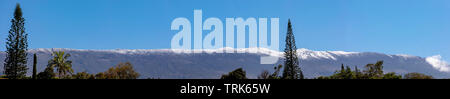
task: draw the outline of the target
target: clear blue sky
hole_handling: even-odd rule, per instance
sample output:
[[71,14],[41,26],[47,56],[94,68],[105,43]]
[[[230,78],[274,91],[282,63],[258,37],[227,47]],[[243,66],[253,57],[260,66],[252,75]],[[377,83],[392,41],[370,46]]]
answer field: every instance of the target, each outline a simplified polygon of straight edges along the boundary
[[[368,52],[378,52],[392,54],[406,54],[426,57],[439,54],[446,60],[450,60],[450,7],[450,0],[0,0],[0,39],[6,38],[11,23],[10,23],[16,3],[20,3],[22,7],[26,21],[26,29],[29,35],[30,48],[64,48],[87,49],[161,49],[170,48],[170,40],[177,31],[170,31],[170,25],[172,20],[178,17],[188,17],[193,23],[193,9],[203,9],[203,19],[210,17],[218,17],[223,21],[228,17],[280,17],[280,50],[282,50],[286,31],[287,19],[291,19],[298,47],[316,50],[334,50]],[[4,40],[0,40],[0,46],[6,46]],[[4,47],[0,47],[0,51],[6,49]]]

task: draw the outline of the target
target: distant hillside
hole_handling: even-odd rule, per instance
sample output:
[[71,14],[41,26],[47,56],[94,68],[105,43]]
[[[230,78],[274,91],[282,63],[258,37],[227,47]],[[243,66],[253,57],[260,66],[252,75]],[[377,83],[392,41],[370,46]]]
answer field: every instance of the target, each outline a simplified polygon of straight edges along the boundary
[[[32,53],[37,53],[38,57],[38,71],[43,71],[51,55],[51,50],[64,50],[72,55],[69,59],[73,61],[73,69],[77,72],[86,71],[90,73],[96,73],[104,71],[120,62],[131,62],[137,71],[141,74],[141,78],[148,78],[150,77],[157,78],[219,78],[221,74],[226,73],[240,67],[247,71],[247,77],[254,78],[265,69],[271,71],[276,64],[272,65],[260,64],[259,57],[269,55],[281,57],[284,53],[265,49],[264,48],[262,53],[214,53],[220,49],[214,50],[207,50],[202,53],[176,53],[169,49],[145,50],[129,50],[125,49],[109,50],[86,50],[53,48],[55,49],[34,49],[29,51],[29,60],[28,64],[29,70],[28,75],[31,75],[32,61]],[[330,75],[336,70],[340,68],[341,63],[351,66],[357,66],[362,69],[368,63],[374,63],[378,60],[384,60],[384,68],[385,72],[393,71],[398,73],[417,72],[428,74],[438,78],[450,78],[450,75],[447,63],[440,60],[440,56],[426,57],[427,58],[407,55],[389,55],[380,53],[368,52],[355,52],[333,51],[313,51],[305,49],[299,49],[298,52],[301,67],[308,78],[316,77],[322,75]],[[5,53],[1,51],[0,56],[1,65],[0,63],[0,70],[3,71],[3,61],[5,57]],[[229,48],[225,50],[255,50],[255,48],[241,49],[233,49]],[[281,58],[277,64],[283,64]]]

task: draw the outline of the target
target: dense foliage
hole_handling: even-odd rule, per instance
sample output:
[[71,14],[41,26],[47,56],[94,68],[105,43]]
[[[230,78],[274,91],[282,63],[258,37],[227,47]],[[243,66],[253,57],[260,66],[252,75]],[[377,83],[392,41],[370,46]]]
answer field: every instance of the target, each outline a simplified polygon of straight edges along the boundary
[[299,63],[298,59],[297,50],[295,42],[295,38],[292,30],[292,26],[290,20],[288,20],[288,27],[285,44],[284,57],[285,60],[284,63],[285,68],[284,68],[282,76],[283,79],[303,79],[304,77],[301,68],[299,67]]
[[396,72],[383,73],[383,61],[378,61],[374,64],[367,64],[364,71],[360,72],[360,71],[355,65],[355,70],[354,68],[353,72],[349,66],[344,67],[343,63],[341,66],[341,70],[335,72],[333,75],[329,76],[321,76],[316,79],[432,79],[433,77],[419,73],[409,73],[404,75],[406,76],[402,77],[402,76],[395,73]]
[[221,79],[232,79],[230,80],[235,79],[247,79],[246,74],[246,72],[241,68],[239,68],[235,70],[231,72],[230,72],[227,74],[221,76]]
[[21,8],[19,4],[17,4],[15,10],[14,14],[14,18],[11,21],[12,24],[10,29],[8,35],[6,43],[6,57],[4,61],[4,71],[3,71],[6,76],[6,78],[13,79],[17,79],[24,78],[28,69],[27,66],[27,53],[28,43],[27,38],[28,34],[25,31],[25,26],[24,28],[25,23],[25,19],[22,16],[22,12]]
[[[115,66],[110,68],[104,72],[102,72],[95,74],[91,74],[87,71],[75,73],[72,67],[72,61],[68,59],[71,55],[62,51],[54,51],[52,54],[53,58],[49,59],[48,64],[43,72],[37,73],[37,57],[35,53],[33,56],[33,71],[31,78],[34,79],[135,79],[139,78],[140,74],[134,70],[133,66],[130,62],[120,63]],[[4,61],[4,75],[0,75],[0,79],[30,79],[26,75],[28,69],[27,66],[28,35],[25,31],[25,20],[22,15],[23,15],[22,10],[19,4],[17,4],[14,13],[14,17],[11,21],[12,24],[9,31],[8,36],[6,39],[6,57]],[[364,70],[360,70],[355,66],[353,70],[348,66],[341,65],[341,69],[336,71],[335,73],[329,76],[321,76],[316,79],[433,79],[433,77],[431,76],[419,73],[408,73],[403,76],[395,73],[395,72],[384,73],[383,68],[383,61],[377,61],[377,63],[364,65]],[[290,20],[288,20],[288,25],[285,43],[284,56],[284,69],[282,64],[274,67],[274,73],[270,73],[268,70],[264,70],[258,77],[258,79],[305,79],[299,62],[292,25]],[[247,79],[246,75],[246,71],[241,68],[239,68],[221,76],[221,79]],[[282,67],[283,71],[281,72]]]

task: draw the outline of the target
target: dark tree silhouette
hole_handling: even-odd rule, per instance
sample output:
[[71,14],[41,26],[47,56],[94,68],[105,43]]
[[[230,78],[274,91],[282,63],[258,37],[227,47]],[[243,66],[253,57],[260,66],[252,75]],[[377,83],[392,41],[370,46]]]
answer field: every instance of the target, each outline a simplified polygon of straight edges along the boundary
[[35,53],[33,56],[33,73],[32,71],[33,75],[32,73],[32,79],[36,79],[37,73],[37,65],[36,67],[37,63],[37,57]]
[[53,78],[57,75],[54,73],[54,69],[49,67],[46,67],[44,71],[39,73],[38,75],[37,73],[37,79],[55,79]]
[[300,67],[299,68],[299,63],[296,49],[297,50],[295,42],[295,38],[293,33],[291,23],[289,18],[288,23],[288,28],[286,38],[286,43],[284,53],[285,60],[284,63],[284,68],[282,78],[285,79],[303,79],[304,77]]
[[280,64],[276,67],[274,67],[274,71],[271,75],[268,70],[264,70],[258,77],[258,79],[280,79],[281,77],[279,76],[280,70],[282,67],[282,65]]
[[427,75],[420,73],[414,72],[412,73],[408,73],[404,75],[404,79],[433,79],[433,77],[429,75]]
[[246,74],[246,72],[241,68],[239,68],[233,71],[228,73],[229,74],[223,75],[222,75],[221,79],[247,79]]
[[7,38],[6,45],[6,52],[7,54],[5,59],[4,68],[4,73],[8,79],[15,79],[24,78],[28,69],[26,63],[27,65],[27,50],[28,46],[27,37],[28,34],[25,31],[24,23],[25,19],[22,16],[22,12],[19,4],[17,4],[15,10],[14,15],[14,19],[11,20],[12,25]]

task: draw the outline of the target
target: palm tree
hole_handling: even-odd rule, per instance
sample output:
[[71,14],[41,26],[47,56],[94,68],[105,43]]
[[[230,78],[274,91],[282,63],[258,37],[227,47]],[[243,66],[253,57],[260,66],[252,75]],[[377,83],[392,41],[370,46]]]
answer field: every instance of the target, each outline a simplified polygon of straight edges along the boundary
[[72,68],[72,61],[68,60],[68,57],[70,57],[70,54],[65,54],[65,52],[63,51],[54,51],[52,55],[53,57],[52,59],[48,61],[48,67],[52,68],[56,68],[56,69],[58,73],[58,77],[64,77],[69,76],[66,74],[72,74],[74,72]]

